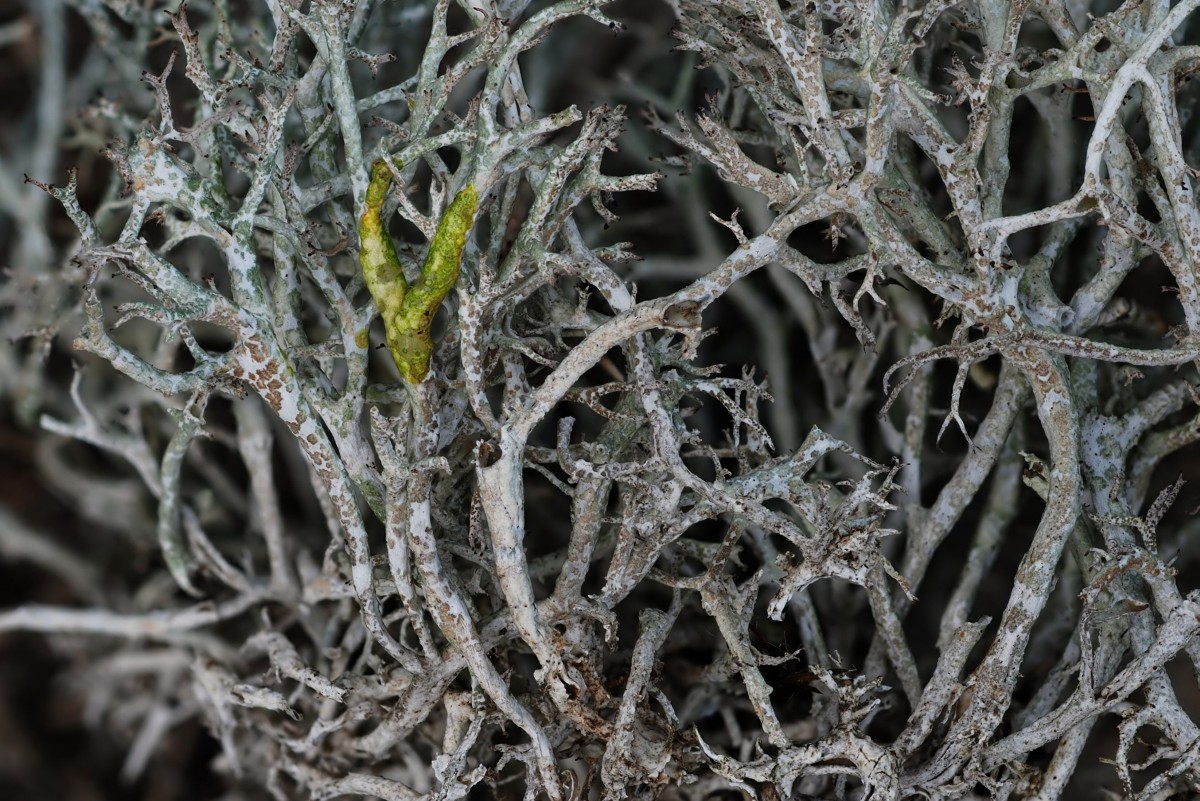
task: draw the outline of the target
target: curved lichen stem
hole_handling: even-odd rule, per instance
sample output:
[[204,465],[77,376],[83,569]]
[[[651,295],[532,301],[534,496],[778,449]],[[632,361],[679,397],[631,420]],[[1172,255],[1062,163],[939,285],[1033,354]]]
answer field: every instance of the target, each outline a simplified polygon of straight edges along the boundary
[[393,243],[387,234],[382,216],[382,207],[392,180],[392,171],[385,160],[373,162],[364,211],[359,224],[360,248],[360,264],[365,280],[383,319],[390,351],[403,378],[411,384],[419,384],[428,374],[432,348],[431,329],[434,316],[441,303],[457,281],[462,253],[478,204],[478,194],[470,183],[456,195],[439,222],[418,280],[408,286]]
[[373,163],[365,203],[365,209],[359,221],[359,260],[365,281],[375,301],[386,321],[398,311],[407,293],[407,286],[397,253],[382,218],[382,208],[392,181],[392,171],[385,160],[377,160]]

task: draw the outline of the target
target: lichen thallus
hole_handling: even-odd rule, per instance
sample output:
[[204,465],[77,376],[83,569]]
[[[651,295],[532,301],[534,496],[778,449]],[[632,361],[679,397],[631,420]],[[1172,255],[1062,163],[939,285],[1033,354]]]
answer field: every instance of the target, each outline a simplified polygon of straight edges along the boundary
[[437,309],[458,280],[462,252],[478,203],[478,195],[473,185],[469,184],[458,192],[439,222],[418,279],[411,286],[406,282],[400,262],[381,215],[382,207],[392,180],[392,172],[385,160],[376,160],[372,165],[365,206],[359,225],[360,249],[360,265],[367,285],[383,319],[389,348],[402,377],[411,384],[418,384],[427,377],[432,350],[431,327]]

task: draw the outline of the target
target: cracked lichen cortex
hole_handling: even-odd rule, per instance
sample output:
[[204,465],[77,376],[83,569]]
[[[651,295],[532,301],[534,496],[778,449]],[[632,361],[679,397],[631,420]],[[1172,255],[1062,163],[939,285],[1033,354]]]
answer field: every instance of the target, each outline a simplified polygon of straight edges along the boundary
[[389,348],[402,377],[411,384],[418,384],[427,376],[432,350],[431,330],[433,319],[441,303],[457,281],[462,252],[478,203],[478,196],[474,186],[469,184],[457,194],[438,224],[419,278],[411,286],[407,284],[395,248],[386,231],[381,212],[392,178],[391,169],[383,159],[373,163],[364,212],[360,221],[360,263],[365,280],[383,319]]

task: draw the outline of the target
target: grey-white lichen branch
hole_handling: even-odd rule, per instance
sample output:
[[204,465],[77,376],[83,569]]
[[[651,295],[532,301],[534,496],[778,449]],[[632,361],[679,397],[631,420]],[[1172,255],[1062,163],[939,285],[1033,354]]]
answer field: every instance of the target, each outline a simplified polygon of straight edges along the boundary
[[[639,12],[600,0],[280,0],[141,4],[42,2],[36,140],[0,164],[0,212],[16,224],[1,298],[5,331],[27,344],[0,355],[6,398],[27,422],[42,412],[41,470],[83,516],[154,560],[154,580],[104,574],[39,531],[0,515],[0,555],[58,573],[85,606],[24,605],[0,612],[0,629],[91,637],[76,649],[95,716],[132,732],[124,776],[145,772],[164,733],[198,718],[219,742],[230,798],[620,798],[933,799],[1183,798],[1200,792],[1200,597],[1182,574],[1200,565],[1180,458],[1199,439],[1200,185],[1200,0],[1094,3],[1065,0],[682,0]],[[64,8],[87,24],[91,41],[72,102],[82,103],[107,73],[122,89],[81,109],[47,98],[65,90]],[[51,147],[104,141],[114,181],[57,166]],[[60,330],[83,355],[68,388],[41,364]],[[412,369],[394,332],[415,331],[428,369]],[[617,70],[597,68],[582,45],[610,39]],[[71,237],[48,233],[50,197],[74,224]]]

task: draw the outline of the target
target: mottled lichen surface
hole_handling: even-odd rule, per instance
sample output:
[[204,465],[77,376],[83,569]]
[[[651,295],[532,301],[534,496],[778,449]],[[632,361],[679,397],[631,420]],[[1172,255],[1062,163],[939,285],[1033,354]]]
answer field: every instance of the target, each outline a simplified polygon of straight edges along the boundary
[[363,215],[359,223],[360,264],[366,282],[383,320],[389,349],[402,377],[411,384],[421,383],[428,373],[432,350],[432,324],[438,308],[458,280],[463,249],[473,221],[478,199],[474,186],[469,184],[458,192],[439,222],[418,279],[410,286],[406,281],[400,261],[382,218],[382,207],[392,182],[392,170],[383,159],[373,162]]

